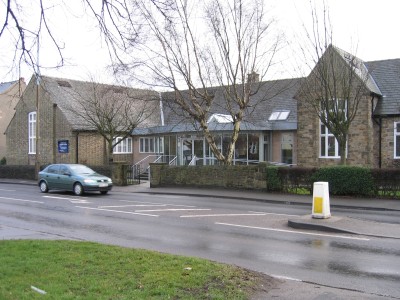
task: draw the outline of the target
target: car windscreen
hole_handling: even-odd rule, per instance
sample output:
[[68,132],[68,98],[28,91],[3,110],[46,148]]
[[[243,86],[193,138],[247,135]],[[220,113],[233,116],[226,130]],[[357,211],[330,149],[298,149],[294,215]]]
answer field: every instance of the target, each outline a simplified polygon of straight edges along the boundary
[[76,174],[86,174],[90,175],[95,173],[95,171],[94,171],[88,167],[83,165],[73,165],[69,167],[71,168],[71,170]]

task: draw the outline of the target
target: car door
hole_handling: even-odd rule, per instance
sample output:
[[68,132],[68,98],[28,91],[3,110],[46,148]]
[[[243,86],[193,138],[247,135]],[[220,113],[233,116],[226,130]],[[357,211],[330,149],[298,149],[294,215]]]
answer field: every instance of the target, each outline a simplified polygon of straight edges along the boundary
[[59,182],[58,184],[59,178],[59,165],[52,165],[48,167],[47,171],[43,177],[47,182],[49,189],[58,189]]
[[71,169],[66,165],[61,165],[59,171],[59,185],[60,189],[71,191],[73,190],[73,184],[74,180]]

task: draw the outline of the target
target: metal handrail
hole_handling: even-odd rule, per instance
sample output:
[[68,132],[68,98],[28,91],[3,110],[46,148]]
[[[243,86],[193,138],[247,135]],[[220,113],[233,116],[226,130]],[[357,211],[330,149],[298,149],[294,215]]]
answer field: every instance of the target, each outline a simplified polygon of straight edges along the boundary
[[188,166],[192,166],[196,165],[197,158],[195,154],[192,159],[189,163]]
[[169,165],[176,165],[177,160],[177,156],[175,156],[169,163]]
[[[177,156],[171,155],[149,155],[144,158],[132,166],[133,171],[135,177],[140,177],[140,174],[142,174],[150,170],[150,163],[156,163],[165,159],[171,166],[172,162],[176,162]],[[152,158],[156,158],[153,161]],[[172,160],[169,159],[172,157]]]

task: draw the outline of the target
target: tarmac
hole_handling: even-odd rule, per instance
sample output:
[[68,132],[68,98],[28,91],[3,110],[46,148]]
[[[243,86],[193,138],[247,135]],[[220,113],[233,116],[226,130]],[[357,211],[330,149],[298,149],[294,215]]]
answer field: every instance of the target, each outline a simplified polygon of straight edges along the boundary
[[[349,217],[335,216],[333,212],[337,208],[344,208],[371,211],[385,211],[400,212],[400,199],[388,199],[357,197],[329,197],[329,206],[332,216],[322,216],[328,218],[316,218],[312,216],[312,202],[313,200],[311,195],[299,195],[279,193],[270,193],[259,191],[204,188],[174,187],[163,187],[151,188],[148,181],[137,185],[119,186],[114,186],[111,192],[136,193],[195,196],[200,197],[224,198],[290,205],[302,205],[310,207],[310,214],[305,216],[293,217],[288,220],[288,226],[293,228],[322,231],[355,234],[376,237],[400,239],[400,224],[384,223]],[[7,179],[0,178],[0,183],[37,185],[37,181],[29,180]],[[2,228],[3,237],[13,235],[4,233],[5,228]]]

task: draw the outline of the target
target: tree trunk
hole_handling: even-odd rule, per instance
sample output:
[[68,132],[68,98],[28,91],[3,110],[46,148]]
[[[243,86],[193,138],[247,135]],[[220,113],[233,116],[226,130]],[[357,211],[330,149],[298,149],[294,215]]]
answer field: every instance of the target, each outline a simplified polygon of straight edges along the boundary
[[341,157],[340,161],[340,165],[347,165],[346,148],[346,141],[347,139],[343,140],[345,141],[338,141]]

